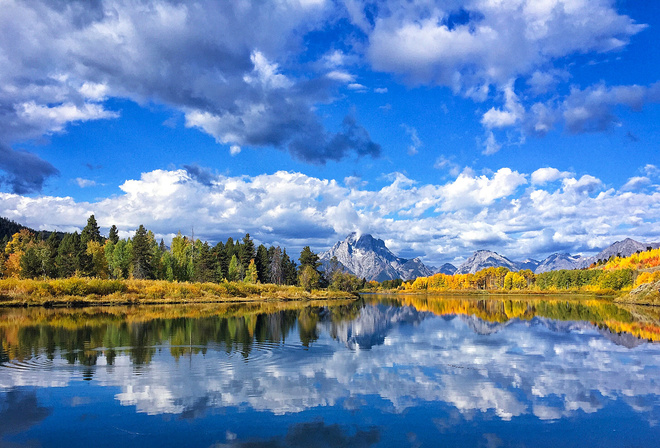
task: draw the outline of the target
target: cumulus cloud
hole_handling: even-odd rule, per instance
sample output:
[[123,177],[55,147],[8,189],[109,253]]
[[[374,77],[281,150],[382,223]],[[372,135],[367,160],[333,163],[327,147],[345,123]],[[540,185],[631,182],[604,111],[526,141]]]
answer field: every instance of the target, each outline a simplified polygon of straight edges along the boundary
[[[512,78],[531,75],[540,67],[556,59],[576,53],[605,52],[623,48],[632,37],[646,27],[626,16],[618,13],[610,0],[599,0],[591,2],[573,2],[562,0],[543,2],[524,0],[509,2],[496,2],[480,0],[470,0],[458,6],[455,2],[417,2],[413,3],[389,2],[379,8],[373,24],[368,30],[369,44],[367,54],[375,69],[402,75],[414,83],[441,84],[463,92],[475,87],[490,84],[504,85]],[[362,9],[366,16],[366,4]]]
[[[600,132],[618,123],[612,108],[622,104],[637,110],[646,102],[658,100],[658,86],[592,86],[581,90],[574,87],[567,97],[557,93],[556,88],[570,79],[570,72],[554,63],[573,54],[613,52],[624,48],[633,36],[647,27],[620,13],[611,0],[599,0],[591,2],[517,0],[512,2],[497,2],[481,0],[469,0],[465,2],[382,2],[376,7],[370,2],[352,2],[350,17],[363,28],[368,38],[367,57],[376,70],[397,74],[410,84],[441,85],[478,102],[488,101],[494,91],[504,93],[503,98],[493,97],[495,104],[482,114],[481,122],[488,132],[483,143],[485,154],[492,154],[502,149],[491,130],[514,126],[531,135],[544,136],[561,120],[569,133]],[[515,82],[518,78],[526,81],[528,95],[523,101],[515,91]],[[540,101],[538,97],[545,95],[554,91],[553,99]],[[558,95],[561,108],[556,104]]]
[[636,176],[629,179],[621,188],[622,190],[627,191],[634,191],[645,187],[651,184],[651,180],[647,177],[641,176]]
[[544,167],[546,168],[541,168],[535,171],[531,174],[531,179],[532,183],[537,185],[541,185],[561,179],[563,179],[571,176],[573,174],[569,172],[562,172],[555,168],[549,167]]
[[[256,4],[231,2],[221,8],[206,0],[191,4],[161,0],[142,4],[121,0],[93,2],[20,2],[12,0],[4,3],[0,17],[0,66],[0,143],[8,147],[20,141],[63,131],[72,123],[118,117],[118,113],[107,109],[105,99],[116,97],[127,98],[142,104],[153,102],[184,112],[187,126],[194,126],[235,148],[245,145],[288,149],[302,160],[322,163],[329,159],[337,160],[351,153],[378,155],[377,144],[363,139],[367,132],[356,123],[346,132],[331,136],[325,131],[314,109],[318,103],[330,101],[335,87],[352,80],[340,67],[345,57],[340,51],[327,56],[327,63],[335,65],[334,75],[326,77],[286,70],[279,64],[293,52],[301,50],[303,37],[310,31],[323,26],[334,6],[327,3],[290,1]],[[37,189],[43,183],[5,170],[9,177]],[[326,144],[312,146],[303,152],[295,142],[314,140],[325,135]]]
[[591,175],[577,176],[548,167],[526,174],[504,167],[493,173],[475,173],[468,169],[442,184],[422,184],[399,172],[382,179],[384,186],[372,188],[357,176],[346,177],[342,183],[293,172],[282,171],[255,176],[225,176],[194,164],[179,170],[158,170],[145,173],[120,185],[122,194],[94,202],[79,202],[69,197],[28,197],[20,194],[0,193],[0,208],[6,217],[39,229],[80,230],[92,212],[106,231],[114,223],[125,235],[142,224],[167,240],[179,230],[194,228],[199,238],[214,242],[249,232],[255,239],[266,244],[281,244],[295,253],[307,244],[317,251],[325,250],[352,231],[370,233],[387,241],[395,253],[415,254],[431,265],[468,257],[476,249],[492,249],[513,259],[532,257],[541,260],[554,251],[593,254],[614,242],[629,237],[645,242],[659,241],[660,189],[649,183],[647,188],[606,188],[601,180]]

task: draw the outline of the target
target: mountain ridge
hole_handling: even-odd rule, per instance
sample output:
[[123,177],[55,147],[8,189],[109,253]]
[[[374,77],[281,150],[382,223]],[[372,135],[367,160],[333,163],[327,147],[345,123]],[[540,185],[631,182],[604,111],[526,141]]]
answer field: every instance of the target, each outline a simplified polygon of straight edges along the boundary
[[369,234],[360,234],[353,232],[343,241],[339,241],[330,249],[320,254],[320,259],[325,265],[335,256],[345,270],[362,278],[379,281],[400,278],[405,281],[440,273],[448,275],[473,273],[489,267],[505,267],[512,271],[528,269],[536,274],[563,269],[569,270],[586,268],[599,260],[605,260],[613,255],[628,256],[638,251],[660,247],[660,243],[642,243],[630,238],[615,242],[603,250],[596,256],[588,257],[566,253],[553,253],[541,261],[528,258],[522,261],[514,261],[496,252],[484,249],[475,251],[468,259],[457,268],[448,262],[438,268],[425,265],[420,258],[407,259],[397,256],[388,249],[383,240],[376,238]]

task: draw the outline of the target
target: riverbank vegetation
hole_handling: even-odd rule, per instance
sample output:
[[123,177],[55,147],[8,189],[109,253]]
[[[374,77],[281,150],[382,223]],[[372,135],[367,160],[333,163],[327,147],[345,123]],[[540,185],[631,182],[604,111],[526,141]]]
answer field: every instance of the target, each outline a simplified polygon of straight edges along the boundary
[[660,249],[651,249],[636,253],[628,257],[612,257],[608,261],[595,264],[588,269],[551,271],[535,275],[531,270],[511,271],[504,267],[490,267],[474,273],[449,275],[440,273],[427,277],[422,277],[406,282],[393,280],[380,283],[372,282],[368,285],[373,291],[384,290],[412,293],[418,292],[499,293],[549,294],[556,293],[584,293],[615,296],[617,301],[642,304],[660,305]]
[[209,302],[228,300],[295,299],[351,297],[351,293],[362,287],[364,282],[338,269],[321,270],[318,256],[307,246],[302,249],[297,263],[279,246],[256,246],[248,233],[241,239],[230,238],[213,246],[205,242],[178,233],[167,248],[162,240],[158,243],[153,233],[140,225],[132,237],[120,239],[116,227],[111,227],[107,238],[102,236],[93,214],[81,233],[38,233],[4,219],[2,229],[17,230],[11,237],[6,233],[0,241],[0,305],[118,303],[177,303],[190,301]]

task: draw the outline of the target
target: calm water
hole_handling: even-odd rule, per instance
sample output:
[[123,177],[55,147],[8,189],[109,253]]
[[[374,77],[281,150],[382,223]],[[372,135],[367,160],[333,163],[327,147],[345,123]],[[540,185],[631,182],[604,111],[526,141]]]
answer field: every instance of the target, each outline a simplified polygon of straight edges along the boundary
[[660,342],[660,309],[622,308],[606,302],[553,300],[467,300],[463,298],[368,296],[359,301],[305,306],[293,303],[239,306],[104,308],[73,310],[0,310],[0,446],[281,447],[417,447],[422,446],[529,447],[656,447],[660,440]]

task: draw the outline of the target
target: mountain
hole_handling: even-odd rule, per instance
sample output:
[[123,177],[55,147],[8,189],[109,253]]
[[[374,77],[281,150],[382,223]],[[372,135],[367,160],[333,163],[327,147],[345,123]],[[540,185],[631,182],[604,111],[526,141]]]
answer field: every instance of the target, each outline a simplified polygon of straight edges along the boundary
[[613,256],[627,257],[638,251],[645,251],[650,247],[654,249],[660,247],[660,243],[642,243],[627,237],[625,240],[616,242],[609,246],[594,257],[594,261],[601,260],[606,260]]
[[447,275],[452,275],[456,272],[457,268],[453,265],[449,263],[445,263],[439,268],[429,268],[435,273],[441,273]]
[[469,258],[465,262],[459,266],[455,273],[460,274],[474,273],[480,270],[491,267],[498,267],[502,266],[512,271],[518,271],[519,269],[518,264],[494,252],[486,250],[478,250]]
[[357,276],[369,280],[383,281],[400,278],[404,280],[413,279],[422,276],[429,276],[434,273],[421,262],[420,258],[406,259],[396,256],[386,247],[384,241],[368,234],[360,235],[352,233],[343,241],[339,241],[329,250],[320,254],[320,261],[327,266],[332,257],[336,257],[340,264],[347,270]]
[[550,271],[567,269],[566,270],[578,269],[585,261],[585,257],[571,255],[567,253],[562,254],[556,253],[549,256],[539,264],[535,270],[533,270],[535,274],[538,274]]
[[520,270],[524,270],[526,269],[534,272],[542,262],[536,261],[538,260],[531,259],[527,259],[516,264],[518,265]]

